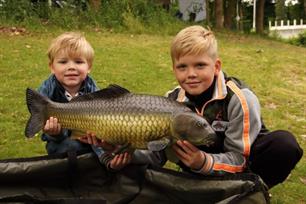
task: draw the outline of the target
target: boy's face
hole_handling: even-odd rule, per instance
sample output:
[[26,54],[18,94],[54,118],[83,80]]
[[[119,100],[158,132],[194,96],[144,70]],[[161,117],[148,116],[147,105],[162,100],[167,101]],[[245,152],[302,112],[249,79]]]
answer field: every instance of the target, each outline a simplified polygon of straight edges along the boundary
[[52,63],[49,64],[51,71],[66,90],[72,90],[79,89],[82,83],[86,78],[91,68],[85,58],[81,56],[71,56],[66,53],[63,52],[56,55]]
[[179,84],[185,91],[194,96],[199,95],[208,89],[211,85],[213,83],[214,77],[218,75],[221,69],[221,61],[218,59],[214,60],[206,54],[202,54],[198,55],[186,55],[181,57],[173,63],[173,70],[176,78]]

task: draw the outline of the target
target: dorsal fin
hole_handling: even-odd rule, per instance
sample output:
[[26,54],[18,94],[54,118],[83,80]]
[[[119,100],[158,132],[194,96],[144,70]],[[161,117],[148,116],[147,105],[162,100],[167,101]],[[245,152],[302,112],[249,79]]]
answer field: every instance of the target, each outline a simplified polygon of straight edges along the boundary
[[128,90],[118,85],[114,84],[110,84],[108,87],[95,92],[90,93],[73,98],[70,102],[75,102],[86,101],[96,99],[109,99],[119,97],[124,95],[130,93]]

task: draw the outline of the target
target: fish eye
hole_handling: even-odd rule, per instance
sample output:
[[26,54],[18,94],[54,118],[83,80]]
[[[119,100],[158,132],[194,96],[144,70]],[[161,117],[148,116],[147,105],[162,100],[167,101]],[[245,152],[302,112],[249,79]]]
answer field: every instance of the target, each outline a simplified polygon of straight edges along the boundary
[[196,124],[197,127],[201,127],[201,122],[197,121]]
[[204,127],[204,129],[207,125],[207,124],[200,121],[197,121],[196,124],[197,127]]

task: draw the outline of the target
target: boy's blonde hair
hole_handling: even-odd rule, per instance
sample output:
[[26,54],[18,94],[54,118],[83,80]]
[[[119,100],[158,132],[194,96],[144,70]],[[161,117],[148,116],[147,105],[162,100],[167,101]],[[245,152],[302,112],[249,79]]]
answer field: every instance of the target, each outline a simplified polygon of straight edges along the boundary
[[49,64],[53,63],[55,56],[61,52],[63,52],[69,56],[73,57],[77,57],[80,56],[85,57],[90,67],[92,66],[94,55],[94,51],[92,47],[86,39],[81,33],[75,32],[67,32],[60,35],[53,40],[48,50],[47,54],[49,59]]
[[173,63],[181,57],[184,56],[189,55],[193,55],[206,54],[214,60],[218,57],[217,48],[217,42],[215,37],[212,31],[196,25],[197,26],[190,26],[180,31],[175,37],[172,42],[171,49],[171,55],[172,61]]

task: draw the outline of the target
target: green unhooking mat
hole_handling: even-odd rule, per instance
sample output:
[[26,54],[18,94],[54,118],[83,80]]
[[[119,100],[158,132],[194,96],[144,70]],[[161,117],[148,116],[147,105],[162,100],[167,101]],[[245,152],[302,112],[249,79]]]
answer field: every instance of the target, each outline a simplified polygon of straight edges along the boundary
[[247,173],[238,174],[219,177],[215,176],[197,176],[166,169],[149,167],[145,165],[130,165],[119,172],[109,172],[101,165],[96,157],[90,153],[78,155],[72,153],[67,155],[47,156],[27,158],[0,160],[0,203],[80,203],[93,204],[97,203],[118,204],[154,204],[174,203],[177,204],[190,203],[194,204],[201,203],[217,203],[221,204],[226,203],[268,203],[269,201],[266,188],[259,177],[255,174]]

